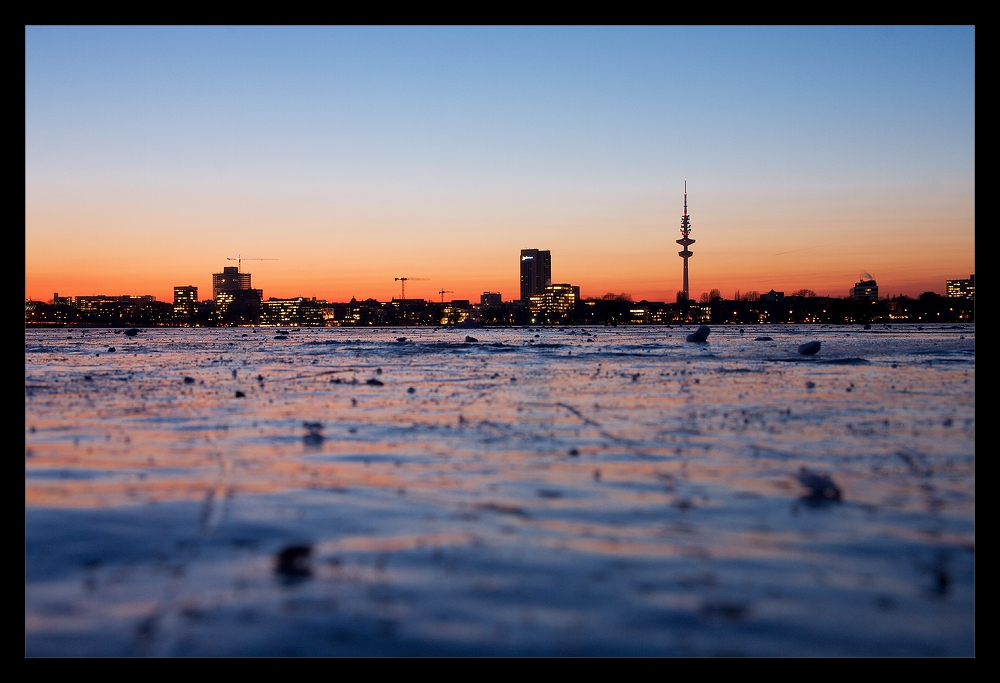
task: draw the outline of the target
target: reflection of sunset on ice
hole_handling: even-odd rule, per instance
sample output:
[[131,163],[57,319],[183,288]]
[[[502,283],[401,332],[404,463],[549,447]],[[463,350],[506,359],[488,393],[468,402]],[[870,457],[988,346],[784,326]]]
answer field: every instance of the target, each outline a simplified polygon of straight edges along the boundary
[[[130,340],[106,330],[26,330],[26,650],[29,655],[394,654],[582,654],[969,655],[974,644],[975,442],[974,325],[916,330],[773,326],[762,342],[734,327],[713,327],[705,344],[685,341],[696,328],[480,329],[468,344],[464,332],[412,327],[398,343],[399,330],[308,329],[261,341],[243,330],[148,329]],[[796,349],[808,341],[823,341],[816,356],[801,356]]]

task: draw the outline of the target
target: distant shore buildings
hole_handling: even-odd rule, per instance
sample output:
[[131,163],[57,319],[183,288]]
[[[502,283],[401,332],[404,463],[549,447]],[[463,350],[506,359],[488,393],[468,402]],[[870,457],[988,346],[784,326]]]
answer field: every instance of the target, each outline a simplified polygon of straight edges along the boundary
[[172,289],[174,294],[173,307],[174,315],[180,320],[190,321],[197,313],[198,305],[198,287],[191,285],[186,286],[176,286]]
[[501,292],[483,292],[480,298],[480,305],[484,307],[489,306],[498,306],[503,303]]
[[213,298],[215,302],[217,313],[220,319],[233,324],[248,324],[260,317],[263,294],[262,290],[251,288],[251,275],[240,271],[239,267],[224,267],[222,273],[213,273]]
[[580,300],[580,288],[567,283],[562,284],[551,284],[547,286],[540,292],[529,297],[528,306],[532,314],[531,323],[556,323],[565,322],[572,317]]
[[850,298],[855,301],[873,303],[878,302],[878,287],[877,282],[872,278],[860,280],[850,291]]
[[946,296],[949,298],[975,300],[975,275],[973,274],[967,279],[946,280]]
[[197,286],[185,285],[173,287],[173,303],[160,302],[152,295],[119,295],[53,296],[52,302],[25,301],[25,323],[30,326],[86,325],[99,326],[275,326],[449,326],[471,320],[479,324],[501,326],[538,325],[628,325],[806,323],[833,324],[927,322],[973,322],[975,318],[974,274],[967,279],[947,280],[947,297],[927,291],[917,299],[901,296],[880,300],[877,282],[865,273],[846,298],[822,297],[805,288],[789,296],[773,289],[764,294],[749,291],[728,301],[716,290],[701,295],[700,303],[682,295],[676,302],[634,301],[626,293],[584,298],[579,285],[552,282],[552,259],[550,250],[522,249],[519,256],[520,299],[505,302],[500,292],[484,291],[476,305],[466,299],[432,301],[396,298],[384,303],[372,298],[336,304],[312,297],[264,298],[262,289],[253,289],[251,275],[233,266],[212,274],[213,298],[199,302]]

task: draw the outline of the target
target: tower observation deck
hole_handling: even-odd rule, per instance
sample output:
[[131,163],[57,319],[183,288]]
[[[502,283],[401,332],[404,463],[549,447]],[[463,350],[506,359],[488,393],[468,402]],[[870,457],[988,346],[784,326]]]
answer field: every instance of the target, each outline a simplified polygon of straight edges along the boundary
[[690,298],[689,289],[689,274],[688,259],[694,254],[688,247],[696,242],[689,237],[691,229],[690,218],[688,214],[686,183],[686,179],[684,182],[684,204],[680,230],[683,237],[675,242],[682,245],[684,249],[678,253],[683,260],[683,300],[685,305]]

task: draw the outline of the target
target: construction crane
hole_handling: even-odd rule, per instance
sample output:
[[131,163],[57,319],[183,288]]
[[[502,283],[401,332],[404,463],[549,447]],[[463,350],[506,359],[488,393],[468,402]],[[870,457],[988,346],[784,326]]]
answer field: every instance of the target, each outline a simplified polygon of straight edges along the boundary
[[244,260],[261,260],[259,261],[268,260],[280,260],[276,258],[267,258],[247,257],[243,257],[238,254],[237,257],[227,257],[227,260],[236,260],[238,264],[238,272],[241,272],[241,261]]
[[447,293],[454,293],[454,291],[452,290],[447,290],[443,289],[438,292],[441,296],[441,303],[444,303],[444,294]]
[[413,281],[422,280],[430,280],[427,278],[420,278],[400,277],[395,277],[394,281],[401,281],[401,300],[406,298],[405,295],[405,282],[409,280],[415,280]]

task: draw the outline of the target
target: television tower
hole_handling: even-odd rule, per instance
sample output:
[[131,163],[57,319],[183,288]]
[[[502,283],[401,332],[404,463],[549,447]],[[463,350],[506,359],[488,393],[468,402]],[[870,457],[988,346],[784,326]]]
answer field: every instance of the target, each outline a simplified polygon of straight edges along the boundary
[[696,241],[690,238],[689,235],[691,230],[690,219],[688,213],[687,202],[686,179],[684,182],[684,205],[680,231],[683,238],[675,241],[684,247],[683,251],[678,252],[679,256],[683,258],[683,295],[685,306],[690,298],[689,291],[689,278],[688,259],[694,254],[688,247]]

